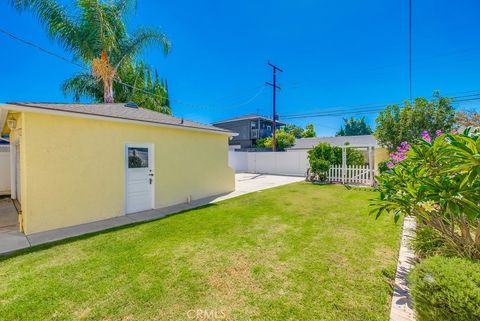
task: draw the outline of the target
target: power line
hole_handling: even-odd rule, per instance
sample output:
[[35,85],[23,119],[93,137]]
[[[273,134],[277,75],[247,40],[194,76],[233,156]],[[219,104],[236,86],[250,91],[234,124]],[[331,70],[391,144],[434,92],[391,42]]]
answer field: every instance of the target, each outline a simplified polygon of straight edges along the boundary
[[83,69],[87,69],[86,67],[80,64],[79,64],[72,60],[70,60],[64,57],[37,45],[31,42],[21,38],[1,28],[0,27],[0,32],[22,43],[35,48],[47,54],[57,58],[74,65]]
[[[398,105],[402,102],[393,102],[395,103],[381,104],[369,104],[353,106],[346,106],[345,108],[329,109],[317,112],[303,113],[281,115],[281,119],[295,119],[306,118],[329,117],[340,116],[344,115],[357,114],[367,114],[376,113],[384,110],[386,105]],[[450,97],[451,103],[455,103],[469,101],[475,101],[480,100],[480,93],[477,89],[478,94],[461,95]]]
[[[70,59],[64,57],[56,53],[42,47],[30,41],[26,40],[7,31],[1,28],[0,27],[0,32],[11,38],[24,44],[30,46],[47,54],[68,63],[78,67],[84,70],[90,71],[90,69],[85,66],[78,63]],[[164,98],[163,96],[159,96],[152,93],[143,89],[127,84],[123,82],[118,78],[114,78],[114,81],[121,85],[126,86],[130,88],[158,98]],[[263,93],[265,86],[255,87],[261,89],[254,96],[249,98],[246,102],[239,103],[232,106],[222,106],[222,108],[232,108],[245,105],[251,102]],[[211,106],[205,106],[188,103],[182,101],[177,99],[169,99],[175,102],[189,107],[198,108],[211,108]],[[236,96],[230,95],[227,97],[234,97]],[[225,98],[225,97],[217,99],[220,100]],[[238,95],[235,97],[239,97]]]
[[[362,114],[375,113],[382,110],[385,105],[394,104],[401,104],[397,102],[395,103],[375,103],[352,106],[345,106],[343,110],[338,107],[340,106],[334,107],[330,110],[325,110],[321,112],[302,113],[292,114],[282,114],[282,119],[306,118],[311,117],[319,117],[338,116],[355,113]],[[76,66],[84,70],[91,71],[87,67],[44,48],[32,42],[17,36],[1,28],[0,27],[0,32],[9,37],[24,44],[32,47],[58,59]],[[470,95],[452,96],[452,103],[480,100],[480,90],[469,90],[471,91],[458,92],[457,94],[462,94],[475,93]],[[264,93],[265,86],[255,87],[261,89],[247,100],[241,103],[229,106],[224,106],[221,108],[234,108],[248,104]],[[142,92],[155,97],[157,95],[137,87],[124,83],[119,79],[115,79],[116,82],[120,84]],[[177,99],[170,99],[173,101],[180,104],[196,108],[211,108],[211,106],[203,106],[184,102]],[[363,109],[358,109],[361,107],[366,107]]]
[[[408,69],[409,62],[396,63],[381,65],[374,67],[365,69],[355,70],[349,70],[348,74],[350,78],[354,75],[358,75],[362,76],[367,73],[372,72],[379,71],[390,68],[395,67],[400,67],[407,66]],[[432,59],[452,56],[469,52],[479,50],[480,48],[477,46],[467,48],[458,50],[453,50],[449,52],[436,55],[425,56],[420,58],[414,59],[412,54],[412,67],[414,62],[428,61]],[[294,89],[303,88],[316,85],[316,83],[311,82],[303,80],[301,81],[296,81],[291,84],[282,86],[287,88]]]
[[409,92],[410,102],[413,102],[412,93],[412,0],[409,0]]

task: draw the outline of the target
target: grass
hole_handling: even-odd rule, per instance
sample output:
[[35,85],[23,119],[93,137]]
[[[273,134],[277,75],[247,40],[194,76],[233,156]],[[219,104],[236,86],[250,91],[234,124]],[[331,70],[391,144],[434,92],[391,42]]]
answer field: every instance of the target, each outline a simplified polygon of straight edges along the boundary
[[376,220],[368,214],[368,199],[375,195],[370,191],[347,190],[341,186],[324,186],[298,183],[247,195],[152,222],[135,225],[48,246],[37,247],[0,260],[0,320],[227,320],[388,320],[391,291],[390,283],[394,275],[401,228],[388,216]]

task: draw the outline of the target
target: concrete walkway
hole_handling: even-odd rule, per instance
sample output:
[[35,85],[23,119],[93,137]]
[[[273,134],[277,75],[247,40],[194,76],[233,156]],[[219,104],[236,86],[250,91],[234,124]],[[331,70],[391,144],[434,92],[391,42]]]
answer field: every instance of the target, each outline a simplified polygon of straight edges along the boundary
[[17,250],[51,242],[104,230],[137,222],[143,222],[158,219],[172,214],[228,199],[249,193],[276,187],[287,184],[304,180],[302,177],[296,177],[272,175],[256,174],[238,173],[236,176],[236,188],[233,192],[223,195],[193,201],[189,204],[181,204],[164,208],[135,213],[95,222],[33,234],[26,236],[19,232],[9,230],[8,232],[0,230],[0,254],[7,254]]
[[406,277],[413,267],[415,262],[415,255],[410,245],[410,241],[415,237],[416,222],[414,217],[405,217],[404,222],[401,243],[400,247],[395,280],[394,290],[392,298],[390,321],[416,321],[416,316],[412,306],[411,298]]

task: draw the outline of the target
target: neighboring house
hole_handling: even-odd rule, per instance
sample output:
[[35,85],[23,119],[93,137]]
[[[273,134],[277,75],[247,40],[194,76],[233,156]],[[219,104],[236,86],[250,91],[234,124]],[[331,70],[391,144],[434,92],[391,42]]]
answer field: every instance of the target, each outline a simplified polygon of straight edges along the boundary
[[343,136],[321,137],[316,137],[296,139],[294,146],[286,149],[289,150],[308,150],[312,148],[321,142],[329,143],[334,146],[343,146],[346,144],[353,146],[366,146],[364,145],[373,146],[377,148],[380,148],[376,139],[373,135],[358,135],[356,136]]
[[328,143],[334,146],[343,146],[347,145],[351,147],[355,147],[364,152],[366,161],[368,158],[368,152],[366,148],[369,147],[373,148],[373,162],[376,168],[378,167],[378,163],[385,160],[389,157],[387,150],[379,145],[376,139],[373,135],[360,135],[356,136],[344,136],[324,137],[302,138],[296,140],[294,146],[287,148],[287,152],[292,151],[308,151],[321,142]]
[[[256,140],[260,138],[264,138],[272,136],[273,130],[273,119],[254,114],[250,114],[213,123],[214,126],[226,129],[239,134],[230,140],[230,145],[239,145],[243,148],[248,148],[252,147],[256,144]],[[285,125],[284,123],[276,121],[276,125],[277,129]]]
[[1,134],[9,135],[11,151],[11,194],[21,205],[21,229],[28,234],[121,216],[134,212],[165,207],[232,191],[235,187],[234,171],[228,166],[228,141],[234,134],[230,131],[177,118],[138,107],[133,104],[65,104],[33,103],[0,103]]

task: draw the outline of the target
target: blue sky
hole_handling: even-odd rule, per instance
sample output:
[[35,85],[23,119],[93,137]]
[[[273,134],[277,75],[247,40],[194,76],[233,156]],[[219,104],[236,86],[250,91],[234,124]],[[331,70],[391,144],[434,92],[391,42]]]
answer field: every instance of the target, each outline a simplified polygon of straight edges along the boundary
[[[265,81],[271,81],[271,71],[266,64],[269,60],[282,67],[285,71],[277,78],[282,90],[278,95],[278,114],[309,113],[340,107],[346,110],[345,116],[356,116],[346,107],[367,104],[380,104],[408,99],[408,0],[334,1],[303,0],[291,1],[270,1],[250,0],[240,1],[210,0],[198,1],[188,0],[166,1],[142,0],[127,22],[130,29],[145,25],[161,28],[169,37],[172,43],[171,55],[164,57],[160,50],[153,48],[146,51],[142,57],[164,77],[168,79],[173,111],[175,115],[207,123],[247,113],[271,114],[271,89],[263,86]],[[475,0],[452,1],[442,0],[413,0],[413,95],[430,97],[435,89],[447,96],[480,89],[480,3]],[[60,89],[62,81],[80,69],[0,34],[0,102],[13,101],[71,101],[73,97],[64,97]],[[0,27],[67,57],[71,56],[49,39],[41,26],[30,13],[18,14],[3,1],[0,5]],[[314,123],[318,135],[333,135],[342,122],[341,116],[331,117],[295,119],[290,122],[303,126],[307,123]],[[376,114],[367,114],[367,121],[373,126]],[[476,108],[476,102],[469,102],[467,107]]]

